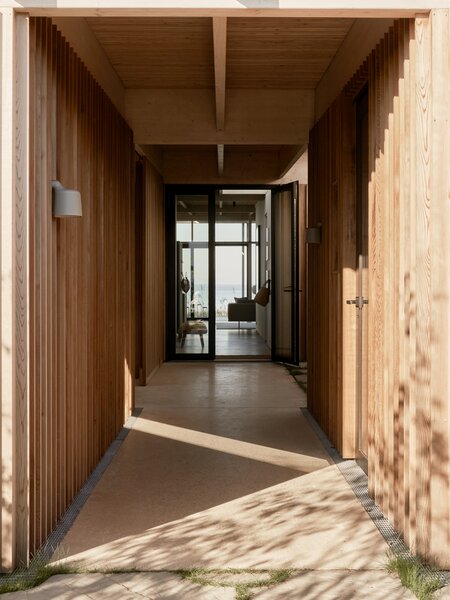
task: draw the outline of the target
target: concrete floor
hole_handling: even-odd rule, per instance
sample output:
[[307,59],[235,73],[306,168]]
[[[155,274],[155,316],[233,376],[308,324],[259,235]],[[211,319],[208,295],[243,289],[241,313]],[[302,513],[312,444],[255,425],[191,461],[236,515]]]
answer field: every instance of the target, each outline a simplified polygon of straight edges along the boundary
[[[256,330],[256,327],[246,327],[244,322],[239,330],[236,323],[233,328],[217,328],[215,350],[216,356],[221,357],[225,356],[230,357],[248,356],[264,358],[270,358],[271,352],[263,339]],[[204,347],[202,347],[199,334],[189,334],[186,337],[182,347],[181,342],[177,339],[176,348],[177,354],[207,354],[209,346],[209,335],[207,333],[203,335]]]
[[148,387],[137,389],[137,405],[143,407],[141,415],[64,540],[57,557],[92,567],[152,569],[161,570],[198,567],[209,568],[273,569],[291,567],[298,569],[384,569],[387,545],[343,478],[300,411],[305,404],[304,394],[284,368],[271,363],[248,363],[244,365],[225,363],[170,363],[163,365]]

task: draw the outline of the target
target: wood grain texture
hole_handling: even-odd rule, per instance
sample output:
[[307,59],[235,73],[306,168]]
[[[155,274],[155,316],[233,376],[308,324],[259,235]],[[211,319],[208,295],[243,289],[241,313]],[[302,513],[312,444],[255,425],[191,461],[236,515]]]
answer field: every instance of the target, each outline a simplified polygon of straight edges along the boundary
[[448,106],[444,106],[443,94],[448,76],[448,45],[449,41],[448,12],[439,10],[426,17],[396,22],[369,58],[369,125],[371,179],[369,185],[369,416],[369,481],[371,493],[414,551],[447,567],[450,563],[449,548],[449,515],[448,336],[449,293],[448,260],[442,249],[448,246],[450,229],[448,195]]
[[243,18],[230,18],[228,25],[227,88],[252,89],[264,88],[283,89],[311,89],[315,88],[353,23],[353,19]]
[[227,47],[227,22],[226,18],[213,18],[214,61],[215,94],[216,106],[216,126],[219,131],[224,130],[225,118],[226,82],[226,69]]
[[86,20],[102,46],[110,62],[122,81],[125,88],[159,88],[163,89],[196,88],[214,88],[214,62],[212,20],[207,18],[180,18],[175,17],[167,19],[150,19],[140,18],[104,19],[90,18]]
[[[435,10],[429,16],[395,22],[368,58],[369,122],[369,274],[368,335],[368,394],[369,492],[415,552],[437,561],[443,567],[450,567],[449,396],[449,355],[450,271],[447,251],[450,234],[449,174],[449,110],[447,96],[449,73],[449,10]],[[308,399],[311,411],[342,454],[351,457],[351,448],[344,445],[351,437],[352,408],[355,404],[350,385],[346,388],[342,380],[355,363],[350,347],[340,346],[338,340],[351,340],[351,327],[339,307],[343,297],[350,297],[351,286],[345,294],[337,282],[346,265],[353,268],[335,242],[349,224],[351,238],[351,203],[340,212],[332,202],[341,197],[344,157],[353,160],[350,150],[345,151],[344,132],[350,129],[352,107],[338,98],[311,131],[309,154],[309,226],[322,222],[322,245],[308,247]],[[344,198],[352,199],[351,184]],[[350,92],[356,88],[349,82],[346,88]],[[346,169],[351,179],[351,166]]]
[[[132,133],[113,105],[49,19],[30,19],[31,80],[36,98],[29,115],[33,143],[30,147],[30,248],[30,309],[32,326],[30,330],[30,548],[32,552],[40,547],[120,429],[133,407],[134,367],[134,158]],[[64,186],[80,190],[83,204],[83,218],[52,220],[51,182],[57,178]]]
[[29,385],[28,370],[29,348],[28,246],[29,216],[29,163],[28,159],[29,147],[29,21],[25,15],[15,15],[15,45],[14,68],[15,73],[14,136],[15,169],[14,194],[15,199],[13,220],[14,258],[14,360],[15,437],[14,450],[15,462],[14,466],[15,474],[15,523],[14,558],[16,562],[29,554],[29,435]]
[[1,33],[0,38],[0,76],[1,94],[0,99],[1,139],[0,143],[1,175],[0,183],[1,187],[0,219],[1,227],[0,251],[1,290],[0,303],[1,321],[0,380],[2,432],[1,439],[2,486],[1,529],[1,569],[11,569],[15,563],[14,550],[15,541],[14,468],[13,462],[15,438],[14,431],[15,425],[14,410],[15,392],[13,351],[14,337],[14,253],[15,241],[13,235],[13,216],[15,204],[14,181],[14,163],[13,158],[15,154],[14,141],[14,83],[15,77],[13,60],[14,52],[14,15],[12,9],[1,9],[0,14]]
[[354,125],[352,99],[344,91],[336,100],[311,131],[309,150],[308,227],[314,227],[322,223],[322,240],[320,244],[308,245],[308,321],[307,328],[308,350],[308,405],[311,411],[340,453],[346,457],[354,457],[356,439],[355,400],[356,310],[344,301],[356,296],[356,240],[355,225],[356,213],[354,161]]
[[219,15],[212,18],[120,18],[87,18],[88,23],[126,88],[150,88],[175,89],[214,88],[221,78],[217,77],[217,59],[221,62],[220,71],[227,63],[227,88],[314,89],[352,24],[354,19],[298,18],[232,18],[228,23],[225,17]]
[[166,308],[165,291],[166,272],[165,267],[165,203],[164,188],[162,177],[149,161],[145,158],[144,165],[144,188],[145,192],[144,209],[144,220],[145,226],[144,237],[144,253],[143,266],[144,272],[143,319],[143,336],[144,342],[143,357],[144,382],[147,383],[165,359],[165,312]]

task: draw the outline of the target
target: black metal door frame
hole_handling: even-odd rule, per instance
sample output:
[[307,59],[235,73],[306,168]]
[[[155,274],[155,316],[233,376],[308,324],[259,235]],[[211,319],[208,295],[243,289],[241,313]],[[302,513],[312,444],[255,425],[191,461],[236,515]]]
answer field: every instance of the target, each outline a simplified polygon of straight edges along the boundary
[[[166,360],[215,360],[215,354],[215,244],[215,225],[216,191],[223,189],[259,189],[272,191],[272,203],[276,192],[290,190],[292,194],[291,213],[292,229],[291,233],[293,257],[292,264],[293,299],[292,306],[292,334],[293,364],[298,364],[298,291],[299,287],[298,274],[297,230],[298,216],[298,184],[294,182],[283,186],[269,185],[265,184],[245,185],[240,184],[226,185],[217,184],[213,185],[179,185],[165,185],[166,221],[166,263],[167,267],[166,290]],[[176,195],[208,195],[209,269],[209,280],[208,301],[210,309],[209,318],[209,330],[208,352],[204,354],[176,354],[176,333],[174,323],[176,308],[176,275],[174,267],[176,256]],[[275,329],[274,316],[274,297],[271,293],[272,313],[272,360],[278,361],[274,348],[274,333]],[[272,210],[271,229],[271,260],[273,265],[275,247],[273,217]],[[271,272],[272,278],[276,277],[276,273]]]
[[[298,183],[294,182],[281,186],[277,186],[273,191],[271,214],[271,273],[272,277],[271,284],[272,291],[271,295],[272,323],[272,360],[275,362],[281,362],[296,365],[299,363],[299,329],[298,325],[299,313],[299,271],[298,240]],[[278,283],[276,269],[274,269],[276,255],[280,248],[277,244],[276,235],[274,202],[276,201],[276,194],[288,191],[291,193],[291,229],[290,233],[291,241],[291,281],[292,285],[291,296],[291,357],[289,360],[277,354],[276,341],[276,314],[277,307],[275,290]]]

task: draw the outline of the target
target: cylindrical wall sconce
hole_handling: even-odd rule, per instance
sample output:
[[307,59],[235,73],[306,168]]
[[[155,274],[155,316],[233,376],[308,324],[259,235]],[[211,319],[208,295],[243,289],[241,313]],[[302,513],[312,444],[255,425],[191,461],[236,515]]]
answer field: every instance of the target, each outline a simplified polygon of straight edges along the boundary
[[322,226],[323,225],[319,224],[315,227],[310,227],[306,228],[306,243],[309,244],[320,244],[321,242],[321,232]]
[[53,197],[52,210],[53,217],[57,218],[76,217],[82,217],[82,212],[81,195],[79,191],[65,188],[59,181],[52,181],[52,193]]

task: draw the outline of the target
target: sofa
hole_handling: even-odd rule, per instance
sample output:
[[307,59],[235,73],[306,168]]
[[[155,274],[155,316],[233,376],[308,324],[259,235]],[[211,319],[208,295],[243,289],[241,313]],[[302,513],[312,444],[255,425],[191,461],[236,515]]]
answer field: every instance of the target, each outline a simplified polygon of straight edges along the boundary
[[256,321],[256,305],[254,300],[244,299],[239,299],[234,303],[228,303],[228,321],[238,321],[239,323],[242,321],[252,322]]

